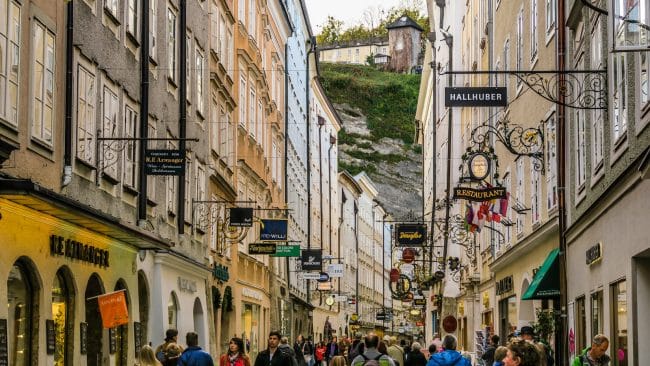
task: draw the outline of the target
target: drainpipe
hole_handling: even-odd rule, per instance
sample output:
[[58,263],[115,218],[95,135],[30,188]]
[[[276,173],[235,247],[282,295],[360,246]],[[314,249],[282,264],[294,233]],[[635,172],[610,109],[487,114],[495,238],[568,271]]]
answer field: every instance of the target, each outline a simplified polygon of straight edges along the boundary
[[[338,250],[338,263],[341,264],[342,253],[341,252],[341,231],[343,224],[344,219],[343,216],[344,209],[344,205],[347,199],[341,187],[341,197],[340,210],[338,232],[337,244]],[[339,278],[338,283],[338,290],[339,296],[341,293],[341,284],[342,278]],[[341,312],[341,304],[339,301],[338,306],[338,311]],[[348,323],[349,326],[349,320]]]
[[355,241],[356,264],[355,279],[355,314],[359,314],[359,266],[359,249],[358,226],[358,208],[356,200],[354,203],[354,219]]
[[[332,164],[331,163],[331,149],[335,146],[336,142],[336,137],[330,134],[330,146],[328,150],[328,197],[329,207],[329,236],[328,234],[329,242],[329,250],[331,255],[332,249],[332,239],[331,235],[332,231],[332,192],[331,188],[332,184],[331,171]],[[340,252],[338,252],[336,256],[340,257]]]
[[64,165],[62,181],[62,187],[66,187],[71,183],[72,177],[72,120],[73,74],[73,13],[74,5],[71,0],[66,6],[67,13],[66,28],[66,63],[65,67],[66,71],[65,82],[65,119],[64,142]]
[[566,179],[565,172],[566,146],[566,109],[564,106],[565,97],[560,87],[565,83],[566,75],[562,72],[566,70],[565,57],[566,48],[565,5],[565,0],[557,0],[558,11],[557,28],[557,63],[558,77],[559,81],[557,85],[559,99],[556,105],[557,113],[558,126],[557,157],[558,215],[559,242],[560,290],[560,302],[554,301],[554,309],[561,312],[561,332],[555,332],[556,354],[561,359],[558,364],[562,365],[568,358],[568,354],[566,344],[568,344],[568,327],[566,313],[568,304],[567,289],[567,277],[566,252],[567,248],[566,237],[566,195],[565,188]]
[[[437,127],[436,115],[437,111],[437,99],[436,76],[436,50],[435,46],[436,36],[436,32],[430,32],[428,38],[431,46],[432,56],[432,60],[430,65],[431,69],[431,97],[432,101],[430,130],[432,134],[432,149],[431,153],[432,175],[432,196],[431,219],[431,244],[429,256],[429,274],[433,276],[433,260],[435,241],[435,234],[434,236],[436,210],[435,206],[437,189],[436,188],[437,176],[436,171],[437,167],[436,144],[437,135],[436,131]],[[423,141],[423,155],[424,157],[424,145],[425,141]],[[425,162],[423,157],[423,163]]]
[[[289,73],[285,71],[284,75],[285,93],[284,103],[285,111],[285,121],[284,158],[285,185],[284,194],[284,200],[288,208],[289,193],[288,190],[289,175],[288,172],[288,141],[289,139],[287,135],[289,128],[288,98],[286,96],[289,84]],[[290,258],[286,257],[287,289],[290,294],[291,283]],[[285,45],[285,65],[289,65],[289,59],[288,54],[289,48],[288,41]],[[287,211],[288,216],[290,211]],[[295,36],[295,33],[291,36]]]
[[148,130],[149,98],[149,5],[149,1],[157,1],[155,0],[143,0],[142,5],[141,37],[141,45],[140,49],[141,55],[140,61],[141,65],[141,80],[140,133],[141,141],[139,147],[139,176],[138,215],[138,220],[146,220],[147,194],[147,178],[144,167],[145,155],[147,147]]
[[[316,51],[316,38],[311,36],[309,44],[309,49],[306,54],[305,94],[306,122],[307,131],[306,129],[306,154],[307,159],[306,163],[307,167],[307,183],[306,181],[307,189],[307,249],[311,249],[311,166],[310,129],[311,131],[310,122],[311,117],[310,108],[310,55]],[[306,290],[307,303],[311,304],[310,289],[310,285],[311,281],[307,279]]]
[[[324,223],[323,216],[324,212],[323,207],[323,185],[322,152],[322,128],[325,123],[325,118],[319,115],[317,118],[317,122],[319,127],[318,132],[318,138],[319,160],[319,188],[320,206],[319,210],[320,214],[320,248],[322,253],[324,246],[323,238],[324,240]],[[323,297],[323,293],[319,292],[320,297],[319,305],[322,305]]]
[[[180,83],[179,88],[179,146],[182,157],[186,158],[186,125],[187,85],[186,71],[188,66],[186,62],[187,49],[186,30],[186,11],[187,5],[185,0],[179,1],[180,9],[180,33],[183,37],[180,37],[179,67],[179,79]],[[185,190],[190,188],[185,186],[185,175],[191,173],[184,170],[179,177],[178,206],[178,220],[177,222],[179,234],[184,234],[185,218]]]

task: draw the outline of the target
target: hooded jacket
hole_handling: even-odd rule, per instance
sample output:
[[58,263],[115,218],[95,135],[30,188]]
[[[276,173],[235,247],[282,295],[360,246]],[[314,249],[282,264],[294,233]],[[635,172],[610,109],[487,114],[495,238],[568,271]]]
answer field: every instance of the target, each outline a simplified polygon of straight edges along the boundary
[[431,357],[426,366],[471,366],[468,360],[463,357],[460,352],[453,350],[445,350],[442,352],[440,352],[433,355]]
[[[581,354],[577,355],[572,364],[574,366],[582,366],[584,361],[587,359],[587,354],[591,349],[591,347],[587,347],[589,348],[584,349]],[[602,365],[609,365],[609,364],[611,360],[609,356],[605,354],[600,357],[600,361]]]

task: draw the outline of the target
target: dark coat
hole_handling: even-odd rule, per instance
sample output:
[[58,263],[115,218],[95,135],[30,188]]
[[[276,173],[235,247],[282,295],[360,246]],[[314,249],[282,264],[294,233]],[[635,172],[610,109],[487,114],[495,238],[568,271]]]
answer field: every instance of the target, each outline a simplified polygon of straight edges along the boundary
[[292,358],[290,354],[282,351],[279,347],[275,352],[272,361],[270,358],[270,353],[268,349],[261,351],[256,358],[254,366],[288,366],[293,364]]
[[406,355],[405,365],[403,366],[426,366],[427,362],[427,361],[423,353],[419,351],[412,351]]

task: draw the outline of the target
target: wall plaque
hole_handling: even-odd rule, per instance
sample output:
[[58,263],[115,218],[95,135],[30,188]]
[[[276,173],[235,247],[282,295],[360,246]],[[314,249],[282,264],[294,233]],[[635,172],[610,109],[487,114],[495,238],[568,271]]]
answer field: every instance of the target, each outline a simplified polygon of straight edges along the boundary
[[597,243],[597,244],[589,248],[586,252],[586,263],[587,265],[591,265],[599,261],[602,257],[602,250],[601,243]]
[[48,319],[46,321],[46,352],[48,355],[52,355],[55,353],[56,349],[56,332],[54,320]]
[[512,291],[513,289],[513,279],[512,275],[510,275],[496,282],[496,294],[499,295],[507,293]]
[[142,346],[142,332],[141,323],[139,322],[135,322],[133,323],[134,329],[134,342],[135,347],[134,347],[136,359],[139,355],[139,351]]
[[87,332],[88,324],[84,322],[80,322],[80,354],[87,354]]
[[110,328],[108,329],[109,343],[109,354],[115,354],[117,350],[117,338],[116,334],[117,332],[117,328]]

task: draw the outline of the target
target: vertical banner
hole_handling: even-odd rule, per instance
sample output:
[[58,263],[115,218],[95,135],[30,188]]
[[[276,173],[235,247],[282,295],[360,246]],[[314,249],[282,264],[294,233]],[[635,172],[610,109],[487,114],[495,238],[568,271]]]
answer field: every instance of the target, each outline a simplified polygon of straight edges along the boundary
[[128,311],[124,291],[118,291],[97,297],[99,306],[100,314],[101,314],[103,327],[108,329],[128,323]]

